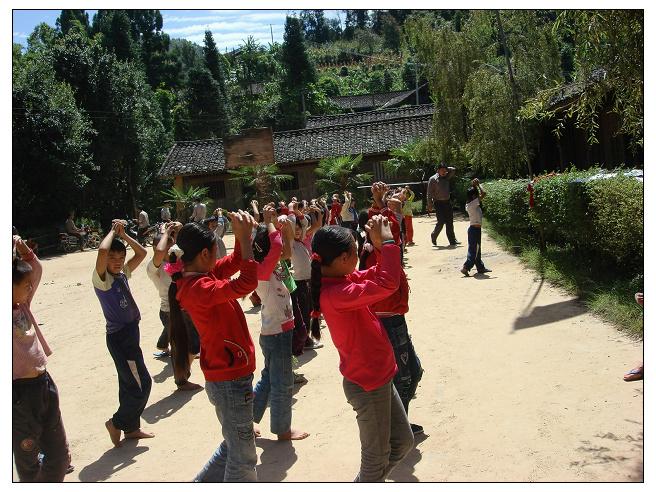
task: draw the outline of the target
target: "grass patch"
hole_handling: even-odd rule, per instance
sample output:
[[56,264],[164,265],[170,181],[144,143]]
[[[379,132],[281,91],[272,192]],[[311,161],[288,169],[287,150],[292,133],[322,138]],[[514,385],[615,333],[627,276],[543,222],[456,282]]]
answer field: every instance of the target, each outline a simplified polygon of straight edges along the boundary
[[620,330],[635,338],[643,339],[643,310],[635,301],[634,296],[635,292],[643,292],[644,278],[642,274],[632,275],[618,270],[615,265],[604,264],[598,257],[587,257],[573,247],[548,245],[542,253],[534,243],[535,239],[524,234],[498,228],[490,221],[486,221],[486,232],[503,248],[517,256],[526,266],[542,276],[547,281],[578,297],[592,313],[615,325]]

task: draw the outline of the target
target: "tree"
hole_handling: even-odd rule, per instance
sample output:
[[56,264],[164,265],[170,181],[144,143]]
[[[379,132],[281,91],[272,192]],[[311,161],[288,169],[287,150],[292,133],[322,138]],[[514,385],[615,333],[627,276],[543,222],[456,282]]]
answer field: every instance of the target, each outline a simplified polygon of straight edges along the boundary
[[397,52],[400,50],[401,40],[401,31],[399,26],[395,19],[390,14],[384,14],[382,17],[382,27],[381,31],[383,36],[383,47],[392,51]]
[[[390,153],[391,158],[383,164],[386,170],[395,174],[400,173],[425,182],[432,173],[431,159],[427,155],[427,141],[418,139],[409,142],[402,146],[391,150]],[[422,212],[426,211],[427,199],[424,186],[422,189],[421,195],[422,201]]]
[[306,39],[313,42],[321,44],[330,41],[330,28],[325,18],[323,10],[301,10],[300,17]]
[[56,28],[63,34],[68,33],[73,23],[79,23],[87,33],[90,29],[88,14],[83,10],[68,10],[62,10],[60,16],[56,20]]
[[209,187],[196,187],[192,185],[185,190],[180,190],[174,187],[161,192],[161,194],[164,198],[164,202],[175,206],[177,220],[183,223],[187,222],[189,212],[191,207],[196,200],[206,203],[209,198]]
[[207,30],[205,32],[203,52],[204,53],[205,65],[207,67],[215,81],[219,84],[219,87],[224,98],[226,97],[225,74],[223,69],[223,65],[221,61],[222,55],[219,53],[213,38],[211,31]]
[[[620,132],[629,135],[632,146],[641,148],[644,144],[644,108],[643,104],[644,76],[644,16],[642,10],[568,10],[559,14],[553,29],[563,37],[574,40],[574,79],[583,89],[582,95],[572,101],[566,109],[565,119],[575,118],[577,126],[587,132],[589,143],[597,143],[598,120],[601,110],[607,102],[608,98],[612,96],[612,111],[620,117]],[[563,89],[563,80],[543,91],[527,103],[524,114],[526,118],[542,119],[551,118],[556,115],[550,105],[551,99]],[[564,118],[559,121],[559,129],[564,123]]]
[[292,17],[286,17],[284,40],[281,48],[280,57],[283,73],[281,88],[281,100],[277,128],[290,129],[303,127],[305,122],[305,94],[310,84],[316,83],[316,72],[314,66],[311,62],[304,41],[302,29],[300,20]]
[[293,180],[293,176],[286,174],[281,174],[280,170],[276,164],[266,165],[242,166],[235,170],[228,170],[228,172],[234,176],[230,180],[241,182],[246,190],[244,198],[247,202],[252,195],[262,204],[272,201],[277,202],[284,198],[281,189],[281,184]]
[[31,52],[15,62],[12,71],[12,221],[18,227],[32,227],[39,223],[63,222],[69,207],[78,205],[84,186],[88,183],[92,168],[90,142],[93,132],[89,118],[77,108],[71,87],[66,83],[57,81],[53,68],[47,56],[41,52]]
[[320,192],[329,194],[334,193],[342,193],[345,191],[354,191],[360,186],[364,186],[370,184],[373,177],[373,173],[358,173],[363,156],[361,154],[357,156],[344,156],[325,158],[321,160],[315,170],[318,177],[317,182],[317,187]]
[[213,78],[209,70],[203,67],[195,67],[190,70],[188,85],[184,92],[183,97],[190,122],[189,127],[191,134],[196,138],[222,138],[230,128],[230,124],[224,96],[217,81]]

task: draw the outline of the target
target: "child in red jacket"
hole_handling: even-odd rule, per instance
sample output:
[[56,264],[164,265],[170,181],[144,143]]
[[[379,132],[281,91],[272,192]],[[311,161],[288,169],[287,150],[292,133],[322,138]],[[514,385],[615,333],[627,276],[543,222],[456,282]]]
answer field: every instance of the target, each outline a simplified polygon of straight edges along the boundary
[[[232,255],[216,260],[217,246],[213,232],[197,223],[189,223],[182,227],[177,236],[176,246],[172,247],[167,270],[173,280],[169,292],[172,352],[178,368],[188,372],[189,363],[187,334],[182,317],[181,308],[189,314],[198,331],[201,343],[200,364],[206,380],[205,388],[222,427],[223,441],[194,480],[200,482],[257,481],[255,466],[257,459],[254,439],[253,416],[253,375],[255,368],[255,352],[246,321],[237,299],[255,290],[257,283],[257,264],[254,260],[250,236],[255,223],[252,216],[242,211],[231,214],[233,232],[235,236],[235,247]],[[239,271],[240,275],[235,280],[230,277]]]
[[371,305],[389,296],[398,289],[400,272],[399,249],[392,236],[388,220],[381,216],[374,216],[366,226],[374,245],[382,252],[377,265],[364,271],[354,271],[358,262],[357,247],[351,231],[342,227],[328,226],[317,231],[312,242],[312,273],[311,282],[313,309],[312,316],[312,332],[315,338],[320,338],[319,315],[323,314],[340,357],[340,371],[344,377],[343,386],[347,400],[356,412],[361,444],[361,465],[356,481],[384,481],[388,474],[405,456],[414,444],[413,434],[401,401],[392,381],[397,369],[394,353],[380,322],[372,310]]

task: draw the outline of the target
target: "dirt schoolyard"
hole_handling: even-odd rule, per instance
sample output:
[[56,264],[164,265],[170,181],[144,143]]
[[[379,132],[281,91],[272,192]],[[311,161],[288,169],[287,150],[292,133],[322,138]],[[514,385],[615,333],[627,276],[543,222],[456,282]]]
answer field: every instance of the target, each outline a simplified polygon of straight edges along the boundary
[[[433,248],[428,237],[436,219],[427,216],[415,218],[415,246],[409,249],[410,312],[405,316],[425,373],[410,408],[410,421],[424,426],[425,434],[417,436],[415,448],[390,476],[390,480],[407,482],[566,481],[617,482],[643,480],[643,382],[624,383],[621,376],[642,359],[642,346],[588,313],[581,303],[544,283],[483,234],[483,260],[492,273],[466,278],[458,272],[466,256],[467,222],[459,218],[455,224],[456,236],[464,244],[448,249],[444,231]],[[114,366],[105,343],[105,322],[90,281],[96,255],[94,250],[43,260],[44,274],[32,308],[54,353],[49,359],[48,369],[59,387],[62,413],[75,468],[65,481],[190,481],[221,442],[219,423],[204,391],[191,393],[175,391],[170,363],[152,357],[161,327],[158,315],[159,301],[156,289],[146,275],[144,262],[130,280],[131,290],[141,312],[141,348],[154,383],[141,427],[156,434],[154,439],[125,442],[121,448],[113,448],[103,424],[118,407],[118,385]],[[295,442],[277,442],[269,430],[268,411],[261,424],[262,437],[256,440],[258,455],[257,473],[260,481],[352,481],[359,469],[360,451],[355,415],[343,394],[337,354],[327,329],[322,330],[325,347],[302,355],[299,370],[310,382],[294,389],[293,426],[311,433],[310,438]],[[263,365],[258,343],[260,314],[246,301],[242,303],[258,354],[255,382]],[[190,381],[204,383],[202,372],[195,361]],[[227,235],[227,245],[231,249],[234,237]]]

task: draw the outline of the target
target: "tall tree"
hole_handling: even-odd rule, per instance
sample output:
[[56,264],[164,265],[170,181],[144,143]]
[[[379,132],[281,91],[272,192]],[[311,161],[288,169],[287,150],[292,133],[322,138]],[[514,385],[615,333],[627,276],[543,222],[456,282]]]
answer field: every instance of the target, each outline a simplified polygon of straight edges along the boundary
[[190,132],[196,138],[221,138],[227,133],[230,127],[229,119],[226,107],[226,102],[219,85],[207,68],[203,67],[193,67],[189,73],[189,81],[183,97],[185,101],[187,114],[190,120],[188,126]]
[[68,33],[73,23],[79,23],[83,27],[86,32],[88,32],[90,28],[88,14],[83,10],[74,10],[71,9],[67,10],[62,10],[60,16],[56,20],[56,28],[63,34]]
[[211,31],[207,30],[205,32],[203,52],[204,56],[205,64],[214,79],[219,85],[219,87],[224,98],[226,97],[225,74],[223,69],[223,65],[221,61],[222,55],[219,53]]
[[281,118],[279,126],[283,128],[298,128],[303,126],[305,121],[305,94],[310,84],[316,83],[316,72],[306,48],[301,23],[299,19],[292,17],[286,17],[284,40],[281,49],[280,57],[283,71],[281,106]]

